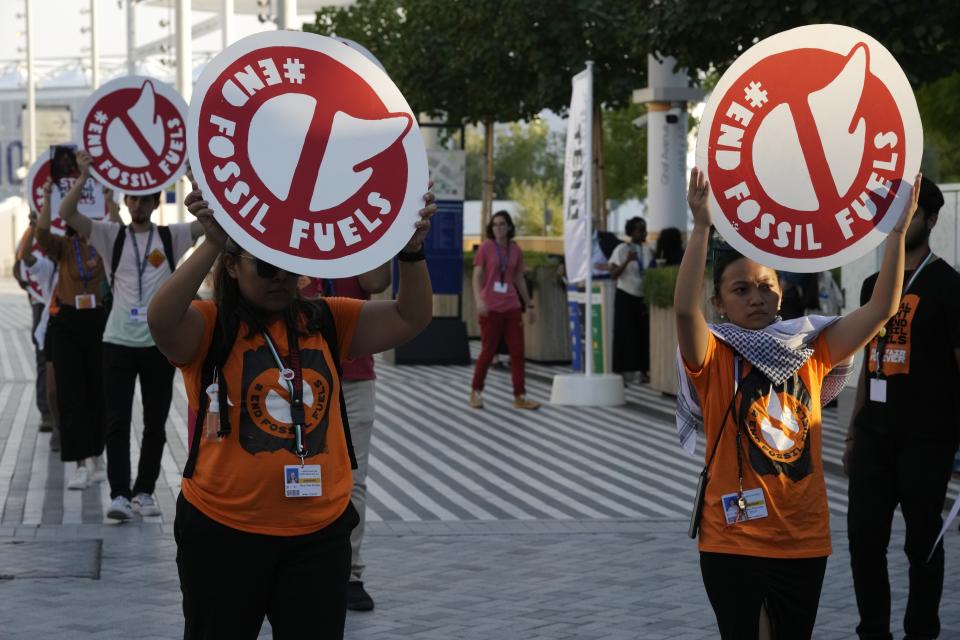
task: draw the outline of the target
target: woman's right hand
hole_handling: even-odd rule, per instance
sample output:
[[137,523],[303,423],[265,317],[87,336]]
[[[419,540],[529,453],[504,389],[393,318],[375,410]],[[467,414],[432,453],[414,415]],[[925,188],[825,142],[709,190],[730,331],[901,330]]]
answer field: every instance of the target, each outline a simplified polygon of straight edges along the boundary
[[88,176],[89,174],[91,165],[93,161],[92,156],[83,149],[77,149],[76,156],[77,165],[80,171],[81,176]]
[[203,227],[206,241],[210,242],[222,250],[226,245],[228,238],[226,233],[215,219],[212,211],[209,207],[209,203],[204,199],[202,194],[196,182],[192,183],[193,190],[185,197],[184,204],[190,213],[195,216]]
[[694,225],[708,228],[712,225],[708,202],[709,190],[709,183],[704,172],[695,166],[691,171],[687,198],[688,204],[693,214]]
[[476,305],[478,316],[483,317],[487,315],[488,309],[484,301],[480,300],[476,300]]

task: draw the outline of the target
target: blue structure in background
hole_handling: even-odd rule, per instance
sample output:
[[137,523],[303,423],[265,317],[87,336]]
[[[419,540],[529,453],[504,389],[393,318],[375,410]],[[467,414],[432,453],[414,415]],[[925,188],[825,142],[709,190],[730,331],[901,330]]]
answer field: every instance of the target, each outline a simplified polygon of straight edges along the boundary
[[[463,285],[463,201],[436,201],[438,209],[431,221],[431,229],[424,242],[424,249],[434,294],[449,294],[458,295],[462,293]],[[398,264],[394,260],[393,293],[397,293],[399,282]]]

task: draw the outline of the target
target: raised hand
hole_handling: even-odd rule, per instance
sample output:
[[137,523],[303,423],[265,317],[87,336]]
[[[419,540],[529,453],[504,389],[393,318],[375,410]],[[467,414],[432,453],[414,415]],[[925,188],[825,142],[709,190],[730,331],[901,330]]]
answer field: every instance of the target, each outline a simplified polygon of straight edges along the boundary
[[427,192],[423,198],[426,206],[419,211],[420,218],[415,224],[416,231],[408,243],[402,250],[408,252],[415,252],[420,250],[423,246],[424,239],[429,231],[431,226],[430,220],[437,210],[437,206],[435,203],[435,197],[432,192]]
[[695,226],[709,227],[712,223],[708,205],[709,187],[709,183],[704,172],[695,166],[691,171],[687,198],[688,204],[693,214],[694,222]]
[[922,180],[922,174],[918,173],[911,188],[910,196],[910,200],[901,217],[892,230],[894,232],[902,233],[908,228],[918,208],[918,202]]
[[197,184],[193,181],[192,186],[193,190],[185,197],[184,204],[190,213],[195,216],[203,227],[206,240],[223,250],[226,245],[228,238],[226,233],[215,219],[207,201],[203,199],[203,195]]

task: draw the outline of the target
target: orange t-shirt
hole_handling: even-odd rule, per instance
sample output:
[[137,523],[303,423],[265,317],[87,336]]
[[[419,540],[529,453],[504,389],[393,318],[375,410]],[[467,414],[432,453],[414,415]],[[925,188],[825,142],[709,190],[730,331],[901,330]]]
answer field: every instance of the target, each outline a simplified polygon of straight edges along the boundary
[[[822,463],[822,426],[820,400],[822,382],[832,365],[825,337],[822,333],[813,342],[814,353],[793,377],[774,387],[773,393],[756,393],[745,399],[742,390],[721,437],[710,471],[699,537],[700,551],[776,558],[803,558],[828,556],[831,552],[829,512]],[[685,365],[699,398],[704,418],[708,455],[734,393],[734,350],[710,333],[703,367],[697,372]],[[728,525],[721,497],[738,491],[738,472],[735,418],[744,400],[752,402],[741,435],[743,463],[743,490],[762,489],[768,516]],[[752,365],[741,359],[744,366],[741,378],[750,371]]]
[[[220,442],[201,439],[194,475],[181,481],[184,497],[203,514],[222,524],[246,532],[282,536],[301,535],[321,530],[336,520],[348,507],[352,485],[351,466],[340,413],[339,382],[330,352],[320,333],[298,339],[304,386],[303,400],[306,413],[304,440],[309,453],[304,463],[321,466],[322,496],[286,498],[284,488],[284,466],[301,462],[293,452],[289,394],[263,336],[259,333],[246,340],[247,327],[242,324],[222,372],[228,385],[229,403],[220,398],[220,410],[229,410],[231,434]],[[206,325],[201,348],[192,362],[180,366],[187,391],[191,434],[198,409],[202,366],[211,341],[217,312],[213,301],[197,301],[192,304],[203,316]],[[334,318],[341,357],[345,358],[350,348],[363,301],[344,298],[326,299]],[[276,321],[267,328],[283,359],[289,355],[285,323]],[[316,429],[323,421],[327,421],[326,450],[322,452]]]

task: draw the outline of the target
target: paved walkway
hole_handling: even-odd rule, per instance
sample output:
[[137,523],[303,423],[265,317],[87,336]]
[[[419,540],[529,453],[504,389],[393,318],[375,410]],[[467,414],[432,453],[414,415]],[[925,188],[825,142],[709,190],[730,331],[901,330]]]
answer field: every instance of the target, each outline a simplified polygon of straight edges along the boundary
[[[629,389],[626,408],[580,412],[555,406],[522,415],[509,409],[509,374],[492,371],[484,412],[469,411],[464,404],[471,371],[466,367],[394,367],[379,364],[377,425],[370,471],[370,523],[365,548],[368,586],[378,605],[374,613],[348,615],[348,638],[509,638],[526,639],[603,638],[716,638],[714,620],[700,582],[695,546],[684,534],[698,462],[680,455],[672,425],[673,402],[643,387]],[[28,306],[8,280],[0,283],[0,638],[179,638],[180,602],[171,530],[174,500],[185,455],[184,397],[178,380],[158,494],[163,515],[118,526],[102,518],[109,496],[105,484],[80,492],[65,490],[68,469],[48,450],[50,436],[36,432],[38,417],[32,395],[32,354],[27,336]],[[818,618],[816,638],[850,638],[856,619],[844,534],[845,484],[837,464],[846,417],[842,409],[826,416],[825,461],[835,540]],[[947,536],[948,573],[943,605],[943,638],[960,638],[960,537],[954,529]],[[899,526],[890,545],[896,621],[905,601],[905,563]],[[545,400],[555,368],[530,365],[529,395]],[[950,496],[958,494],[960,482],[954,481]]]

